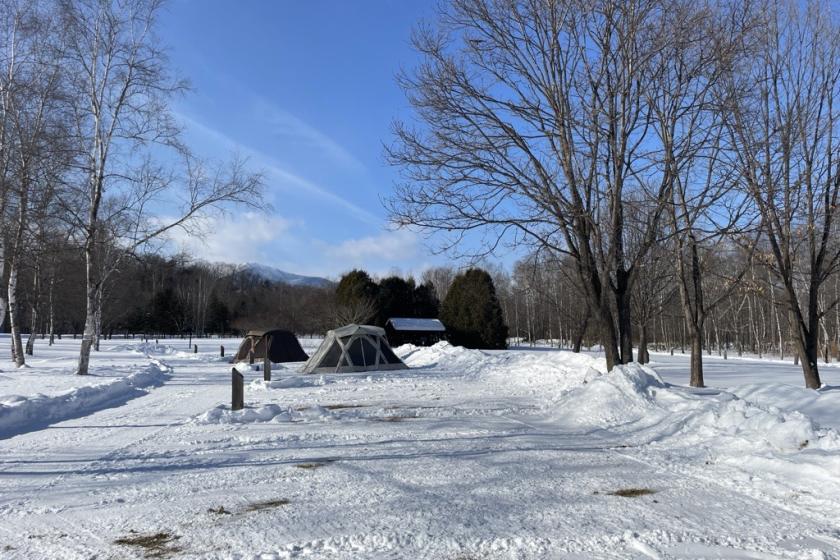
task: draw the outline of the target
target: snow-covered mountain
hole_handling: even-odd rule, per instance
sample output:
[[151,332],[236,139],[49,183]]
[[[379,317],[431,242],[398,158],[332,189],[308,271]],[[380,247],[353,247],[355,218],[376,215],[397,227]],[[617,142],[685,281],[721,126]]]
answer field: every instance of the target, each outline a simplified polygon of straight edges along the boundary
[[272,282],[281,283],[298,286],[329,287],[334,283],[323,277],[306,276],[288,272],[269,266],[257,263],[249,263],[237,267],[237,271],[246,271],[265,280]]

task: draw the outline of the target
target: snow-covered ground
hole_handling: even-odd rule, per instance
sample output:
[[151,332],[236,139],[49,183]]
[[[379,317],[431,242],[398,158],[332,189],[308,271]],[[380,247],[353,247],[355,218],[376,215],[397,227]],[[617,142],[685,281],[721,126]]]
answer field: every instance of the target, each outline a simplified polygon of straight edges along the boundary
[[[230,365],[218,357],[219,343],[232,355],[238,341],[198,340],[200,354],[192,354],[186,340],[136,341],[104,341],[89,378],[71,375],[79,342],[65,339],[51,349],[39,340],[29,368],[18,370],[6,362],[0,370],[0,558],[287,558],[291,557],[484,559],[489,558],[840,558],[840,368],[823,368],[824,390],[803,390],[800,370],[789,363],[711,358],[706,361],[707,390],[686,389],[688,357],[654,354],[653,370],[632,365],[605,375],[601,358],[550,350],[470,351],[443,344],[427,349],[407,347],[396,349],[412,369],[395,372],[301,376],[294,365],[274,368],[274,381],[264,384],[261,372],[247,371],[246,411],[230,412]],[[8,339],[0,339],[0,355],[8,355]],[[319,341],[303,340],[310,354]]]

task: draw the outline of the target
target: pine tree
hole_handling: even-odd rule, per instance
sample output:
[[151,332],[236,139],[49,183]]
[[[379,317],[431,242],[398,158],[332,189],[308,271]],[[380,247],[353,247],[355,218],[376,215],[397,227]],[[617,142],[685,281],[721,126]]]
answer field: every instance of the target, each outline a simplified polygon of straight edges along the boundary
[[480,269],[470,269],[455,278],[441,307],[440,317],[447,328],[450,341],[454,344],[470,348],[493,349],[502,349],[507,347],[508,328],[504,323],[501,307],[498,301],[492,279],[488,273]]
[[360,300],[365,300],[376,301],[378,293],[378,286],[365,271],[356,269],[342,276],[336,289],[336,296],[338,305],[351,305],[356,303]]
[[402,317],[410,317],[414,316],[413,309],[413,303],[415,286],[413,278],[407,281],[399,276],[391,276],[380,281],[379,285],[377,302],[378,312],[376,323],[380,326],[384,326],[389,318]]
[[440,303],[436,297],[434,287],[429,283],[425,283],[416,287],[413,296],[413,317],[428,318],[436,318],[439,314]]

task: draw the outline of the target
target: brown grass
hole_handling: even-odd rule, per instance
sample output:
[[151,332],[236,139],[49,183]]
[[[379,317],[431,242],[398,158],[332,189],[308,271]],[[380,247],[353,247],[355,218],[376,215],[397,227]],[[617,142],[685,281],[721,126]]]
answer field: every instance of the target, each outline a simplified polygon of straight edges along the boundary
[[220,515],[228,515],[232,513],[223,506],[219,506],[218,508],[211,508],[207,509],[208,513],[212,513]]
[[244,512],[253,512],[266,510],[280,507],[290,504],[289,500],[281,498],[281,499],[268,500],[259,502],[255,502],[248,505],[244,510]]
[[322,407],[328,410],[354,409],[355,408],[363,408],[364,405],[356,404],[333,404],[331,405],[322,405]]
[[301,469],[315,469],[323,467],[335,461],[333,460],[322,460],[324,461],[302,463],[296,464],[294,466]]
[[181,547],[173,546],[173,542],[181,537],[166,532],[161,532],[152,534],[140,534],[118,538],[113,544],[135,547],[143,550],[147,558],[164,558],[172,554],[178,553],[183,550]]
[[619,489],[606,494],[622,497],[634,498],[642,496],[649,495],[656,493],[656,490],[651,489],[647,488],[627,488],[623,489]]

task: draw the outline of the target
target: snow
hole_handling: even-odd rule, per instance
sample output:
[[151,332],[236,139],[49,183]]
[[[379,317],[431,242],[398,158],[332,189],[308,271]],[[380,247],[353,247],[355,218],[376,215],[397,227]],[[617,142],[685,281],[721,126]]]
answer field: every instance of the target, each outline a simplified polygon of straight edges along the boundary
[[[654,355],[652,368],[633,364],[607,372],[601,357],[546,349],[494,351],[466,350],[443,342],[427,349],[407,345],[394,349],[411,370],[315,375],[298,374],[299,364],[275,365],[270,383],[254,368],[240,367],[246,377],[244,411],[230,411],[230,364],[218,357],[219,344],[235,349],[238,340],[196,340],[200,353],[193,353],[185,340],[118,341],[93,355],[94,375],[86,379],[71,375],[78,342],[65,339],[54,347],[39,343],[29,369],[0,371],[0,402],[42,406],[40,414],[0,417],[8,431],[0,441],[0,558],[143,558],[148,550],[114,542],[125,537],[169,533],[161,555],[176,558],[586,558],[840,558],[840,441],[836,416],[840,367],[823,368],[826,387],[817,392],[802,388],[801,372],[789,362],[707,359],[707,389],[689,389],[687,356]],[[649,489],[652,493],[629,498],[613,494],[628,489]],[[0,356],[8,349],[8,339],[0,339]],[[318,339],[306,339],[303,347],[317,347]]]

